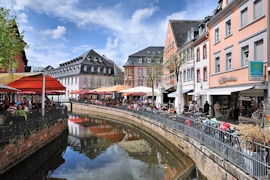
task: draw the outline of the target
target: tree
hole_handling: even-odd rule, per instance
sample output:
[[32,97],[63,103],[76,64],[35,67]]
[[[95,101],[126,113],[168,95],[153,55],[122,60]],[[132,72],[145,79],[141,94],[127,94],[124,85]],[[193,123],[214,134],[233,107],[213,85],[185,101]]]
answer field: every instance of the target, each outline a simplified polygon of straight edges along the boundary
[[12,17],[11,18],[9,14],[10,10],[4,9],[5,8],[0,8],[0,69],[3,70],[7,69],[9,73],[12,73],[11,69],[19,67],[18,66],[18,62],[15,58],[16,55],[21,55],[24,50],[24,49],[28,47],[26,43],[23,40],[24,35],[23,37],[24,31],[20,34],[18,30],[18,27],[16,21],[16,16]]
[[179,56],[177,52],[176,54],[171,55],[168,59],[165,64],[165,69],[167,69],[171,73],[175,73],[177,81],[177,83],[179,79],[180,68],[182,65],[183,64],[184,64],[186,60],[186,56]]
[[[157,78],[161,77],[162,74],[161,70],[162,66],[158,63],[155,63],[154,65],[148,68],[147,69],[147,77],[145,77],[146,79],[146,84],[147,86],[152,88],[152,106],[154,103],[154,90],[155,84],[157,80]],[[163,57],[162,56],[156,57],[157,56],[153,56],[151,57],[146,57],[145,56],[144,61],[160,61],[160,63]]]

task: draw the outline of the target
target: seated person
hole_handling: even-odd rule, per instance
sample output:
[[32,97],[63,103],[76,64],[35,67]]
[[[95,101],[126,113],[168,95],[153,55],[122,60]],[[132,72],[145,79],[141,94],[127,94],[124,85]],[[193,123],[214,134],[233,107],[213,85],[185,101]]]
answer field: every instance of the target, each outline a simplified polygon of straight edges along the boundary
[[17,107],[17,108],[14,112],[14,116],[24,116],[25,118],[26,121],[27,119],[27,112],[26,114],[25,110],[23,110],[22,106],[20,103]]
[[168,113],[174,113],[174,109],[172,107],[168,109]]

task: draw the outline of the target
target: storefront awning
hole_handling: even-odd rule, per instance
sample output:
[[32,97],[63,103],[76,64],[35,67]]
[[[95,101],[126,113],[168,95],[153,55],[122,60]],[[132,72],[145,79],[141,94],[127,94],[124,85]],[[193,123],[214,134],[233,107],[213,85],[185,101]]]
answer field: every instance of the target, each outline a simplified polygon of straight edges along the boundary
[[[177,95],[177,92],[175,92],[177,91],[173,92],[169,94],[168,93],[168,97],[173,97],[174,99]],[[187,90],[182,90],[182,94],[184,94],[191,91],[193,89],[185,89]]]
[[232,92],[235,92],[247,90],[252,88],[255,86],[242,86],[240,87],[229,87],[219,88],[205,89],[195,92],[188,93],[188,95],[231,95]]

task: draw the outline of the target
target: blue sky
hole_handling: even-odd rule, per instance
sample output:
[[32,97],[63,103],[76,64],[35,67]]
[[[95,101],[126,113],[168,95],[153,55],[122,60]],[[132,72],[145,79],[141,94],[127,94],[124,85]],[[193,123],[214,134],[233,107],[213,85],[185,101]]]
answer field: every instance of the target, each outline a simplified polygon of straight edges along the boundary
[[127,60],[129,55],[134,53],[149,46],[164,46],[165,42],[165,35],[167,28],[168,20],[173,19],[179,20],[184,19],[200,20],[211,13],[218,6],[218,0],[0,0],[0,6],[11,10],[11,14],[17,16],[20,31],[25,31],[25,36],[24,40],[28,43],[29,47],[26,51],[29,66],[49,66],[58,67],[60,63],[73,59],[87,51],[92,49],[101,55],[104,55],[115,62],[121,68]]

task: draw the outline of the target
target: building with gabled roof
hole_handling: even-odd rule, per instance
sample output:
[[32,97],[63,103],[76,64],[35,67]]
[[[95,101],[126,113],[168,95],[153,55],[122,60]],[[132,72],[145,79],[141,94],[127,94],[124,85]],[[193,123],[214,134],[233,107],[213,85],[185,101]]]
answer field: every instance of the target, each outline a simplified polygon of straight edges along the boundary
[[163,51],[164,47],[162,46],[150,46],[133,54],[129,55],[128,59],[125,65],[123,66],[124,68],[125,75],[124,80],[124,84],[127,86],[133,87],[140,86],[147,86],[149,85],[147,81],[149,73],[153,73],[160,72],[160,76],[159,74],[155,79],[155,86],[153,87],[157,88],[159,83],[161,82],[162,73]]
[[80,90],[84,89],[89,90],[95,89],[104,86],[114,86],[114,64],[113,64],[105,58],[97,53],[92,49],[69,61],[59,64],[59,67],[52,69],[47,71],[48,75],[58,79],[66,88],[66,97],[71,97],[74,95],[70,95],[70,92],[76,90]]
[[[167,29],[165,45],[164,49],[163,68],[163,76],[162,80],[164,85],[166,89],[176,84],[177,83],[175,71],[173,70],[167,70],[167,65],[169,62],[170,57],[174,55],[179,56],[177,52],[180,49],[188,42],[190,42],[192,37],[187,35],[189,34],[187,32],[193,28],[197,28],[198,24],[202,21],[200,20],[169,20],[169,21]],[[193,52],[193,48],[187,51]]]

